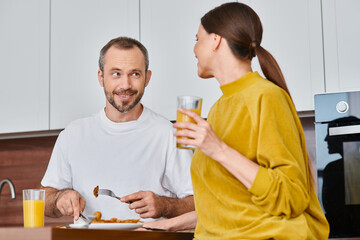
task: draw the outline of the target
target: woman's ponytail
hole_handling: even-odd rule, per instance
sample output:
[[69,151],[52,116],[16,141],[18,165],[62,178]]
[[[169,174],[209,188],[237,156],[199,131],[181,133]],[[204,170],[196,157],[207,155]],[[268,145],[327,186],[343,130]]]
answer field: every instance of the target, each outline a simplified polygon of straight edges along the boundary
[[265,49],[261,46],[259,45],[255,47],[255,54],[257,55],[260,65],[262,71],[266,78],[280,87],[286,91],[290,97],[291,99],[291,95],[288,89],[285,79],[279,66],[277,62],[273,56]]

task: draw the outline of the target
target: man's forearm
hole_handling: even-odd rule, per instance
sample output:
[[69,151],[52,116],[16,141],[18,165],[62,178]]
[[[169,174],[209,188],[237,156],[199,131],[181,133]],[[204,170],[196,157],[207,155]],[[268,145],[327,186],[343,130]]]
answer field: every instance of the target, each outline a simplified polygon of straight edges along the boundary
[[61,213],[56,206],[56,203],[59,196],[63,190],[59,190],[49,187],[42,187],[40,188],[45,190],[45,215],[49,217],[61,217],[62,215]]
[[164,217],[169,218],[175,217],[181,215],[185,213],[190,212],[195,210],[193,196],[188,196],[181,199],[176,198],[162,197],[164,196],[161,197],[165,208],[163,214]]

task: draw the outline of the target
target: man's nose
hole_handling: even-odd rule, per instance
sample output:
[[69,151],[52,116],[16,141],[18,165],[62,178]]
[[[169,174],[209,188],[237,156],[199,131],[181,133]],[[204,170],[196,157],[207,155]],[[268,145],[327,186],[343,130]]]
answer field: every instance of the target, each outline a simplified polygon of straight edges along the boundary
[[128,76],[122,76],[124,77],[120,78],[119,85],[120,89],[130,89],[131,87],[131,78]]

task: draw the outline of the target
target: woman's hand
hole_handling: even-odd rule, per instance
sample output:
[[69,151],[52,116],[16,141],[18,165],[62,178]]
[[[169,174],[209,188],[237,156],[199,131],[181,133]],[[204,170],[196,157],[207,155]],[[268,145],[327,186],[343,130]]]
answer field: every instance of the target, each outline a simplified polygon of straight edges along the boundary
[[145,222],[144,221],[143,226],[140,230],[150,229],[151,231],[151,228],[155,230],[158,229],[163,229],[169,231],[174,231],[191,230],[195,229],[197,221],[196,211],[192,211],[172,218],[161,220],[153,222]]
[[199,149],[205,154],[211,158],[215,160],[219,161],[222,155],[222,153],[227,146],[215,133],[208,122],[203,119],[196,113],[192,111],[180,108],[178,110],[179,112],[192,118],[196,123],[196,124],[189,122],[177,122],[173,124],[174,128],[182,129],[175,132],[173,136],[180,137],[189,137],[187,138],[177,138],[177,143],[181,144],[192,145]]

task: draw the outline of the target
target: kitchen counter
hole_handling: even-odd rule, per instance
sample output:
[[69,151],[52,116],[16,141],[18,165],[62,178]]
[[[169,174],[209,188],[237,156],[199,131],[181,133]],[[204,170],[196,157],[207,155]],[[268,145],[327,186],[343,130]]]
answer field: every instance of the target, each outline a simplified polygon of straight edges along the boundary
[[[122,239],[129,240],[154,240],[158,239],[175,240],[193,240],[193,233],[187,232],[177,232],[155,231],[138,231],[116,230],[108,230],[86,229],[66,229],[54,227],[34,228],[12,227],[0,227],[0,240],[62,240],[66,239],[67,240],[95,240],[99,239],[106,240]],[[332,240],[360,240],[360,238],[337,238],[335,239],[329,239]]]
[[0,239],[13,240],[64,240],[62,239],[71,240],[93,240],[97,239],[108,240],[120,239],[133,240],[153,240],[157,239],[178,240],[193,240],[193,233],[187,232],[178,232],[156,231],[138,231],[116,230],[108,230],[86,229],[66,229],[53,227],[35,228],[11,227],[2,228],[0,228]]

